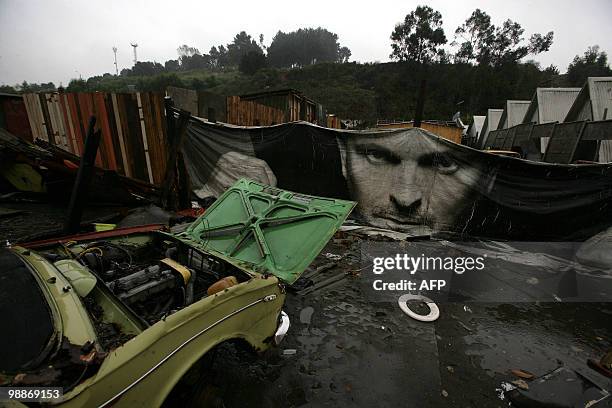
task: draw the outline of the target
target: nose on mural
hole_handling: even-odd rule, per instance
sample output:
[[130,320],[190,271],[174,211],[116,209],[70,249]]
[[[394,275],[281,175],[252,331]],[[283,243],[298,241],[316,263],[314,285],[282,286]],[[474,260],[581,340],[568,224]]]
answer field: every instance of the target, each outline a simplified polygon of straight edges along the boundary
[[413,212],[419,209],[422,203],[422,193],[420,189],[414,186],[404,186],[404,187],[390,193],[390,198],[391,202],[402,212]]

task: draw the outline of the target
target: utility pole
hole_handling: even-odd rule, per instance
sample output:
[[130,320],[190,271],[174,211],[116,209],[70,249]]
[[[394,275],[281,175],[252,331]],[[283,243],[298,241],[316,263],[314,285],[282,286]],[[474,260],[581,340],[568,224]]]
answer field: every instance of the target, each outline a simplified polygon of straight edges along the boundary
[[117,56],[117,50],[118,50],[116,46],[113,46],[112,49],[114,53],[114,63],[116,71],[116,76],[118,76]]
[[137,50],[138,44],[136,43],[131,43],[132,48],[133,46],[134,52],[134,65],[136,65],[137,61]]

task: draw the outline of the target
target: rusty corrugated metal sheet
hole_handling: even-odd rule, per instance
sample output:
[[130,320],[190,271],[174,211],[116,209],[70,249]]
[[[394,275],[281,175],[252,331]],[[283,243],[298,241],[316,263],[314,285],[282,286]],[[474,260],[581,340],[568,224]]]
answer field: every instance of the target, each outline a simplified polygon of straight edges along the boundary
[[66,93],[28,94],[23,96],[29,126],[35,138],[40,138],[66,151],[80,155],[83,150],[84,140],[89,119],[94,114],[97,119],[96,127],[102,131],[102,140],[96,160],[96,165],[132,177],[152,183],[161,183],[165,172],[166,152],[166,134],[163,95],[154,93],[114,94],[95,92],[97,93]]
[[127,151],[123,131],[123,127],[121,121],[121,115],[118,103],[117,96],[114,92],[111,97],[113,108],[112,110],[115,122],[115,128],[117,133],[117,137],[120,151],[123,174],[131,178],[131,171],[128,159]]
[[49,141],[48,135],[42,108],[38,94],[24,94],[23,96],[33,137],[35,139],[40,139],[45,141]]

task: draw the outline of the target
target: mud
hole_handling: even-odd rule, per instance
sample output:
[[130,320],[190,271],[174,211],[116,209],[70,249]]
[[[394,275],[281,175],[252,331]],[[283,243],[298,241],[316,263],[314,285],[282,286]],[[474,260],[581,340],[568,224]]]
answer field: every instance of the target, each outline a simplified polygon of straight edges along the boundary
[[[500,399],[498,390],[502,381],[516,380],[509,370],[520,369],[540,376],[562,365],[570,367],[586,367],[587,358],[599,358],[612,347],[612,304],[475,304],[448,303],[440,304],[441,318],[433,323],[418,323],[402,313],[395,303],[373,303],[368,301],[354,263],[339,261],[339,266],[323,271],[316,281],[326,280],[327,276],[345,276],[337,282],[316,290],[303,289],[297,293],[288,293],[285,309],[291,319],[290,331],[280,347],[271,349],[259,358],[232,358],[228,355],[217,357],[213,376],[218,396],[226,407],[346,407],[507,407],[509,401]],[[343,254],[347,248],[331,243],[322,253]],[[312,268],[329,261],[321,254]]]
[[[63,235],[63,229],[67,214],[66,206],[49,203],[37,203],[33,202],[29,203],[19,202],[4,202],[0,204],[4,209],[11,210],[19,210],[20,212],[10,216],[0,217],[0,239],[3,245],[6,240],[12,243],[25,242],[32,241],[44,238]],[[89,222],[102,222],[95,220],[107,219],[126,211],[120,207],[89,207],[84,210],[82,219],[84,223]]]

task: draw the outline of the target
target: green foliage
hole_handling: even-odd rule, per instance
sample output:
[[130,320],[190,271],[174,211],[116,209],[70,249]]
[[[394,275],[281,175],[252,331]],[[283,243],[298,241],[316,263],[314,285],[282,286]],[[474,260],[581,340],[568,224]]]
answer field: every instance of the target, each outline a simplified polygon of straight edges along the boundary
[[612,75],[612,71],[608,64],[607,53],[600,50],[598,45],[595,45],[588,48],[582,57],[576,55],[572,62],[569,64],[567,74],[569,84],[573,86],[582,86],[589,76],[608,76]]
[[257,42],[249,35],[244,31],[242,31],[236,35],[231,43],[227,47],[227,63],[232,66],[238,66],[243,56],[244,56],[250,53],[259,54],[263,54],[263,51]]
[[455,61],[468,63],[473,62],[484,65],[500,66],[507,63],[512,64],[516,63],[527,55],[533,55],[548,51],[553,41],[553,32],[551,31],[544,35],[538,33],[532,34],[526,44],[523,37],[524,31],[520,24],[509,19],[500,26],[492,25],[489,14],[477,8],[464,23],[455,30],[455,39],[452,44],[459,47],[455,55]]
[[164,67],[165,71],[168,72],[175,72],[179,71],[180,67],[180,65],[179,60],[169,60],[165,62]]
[[147,61],[138,61],[133,67],[130,71],[128,75],[133,76],[150,76],[160,74],[165,71],[164,67],[160,63]]
[[56,87],[53,82],[36,84],[37,83],[28,83],[27,81],[23,81],[18,90],[22,93],[50,92],[56,91]]
[[[321,63],[293,69],[261,68],[251,75],[230,69],[214,73],[207,69],[168,73],[151,76],[120,76],[106,75],[90,78],[86,81],[72,80],[66,91],[85,91],[128,92],[131,84],[139,91],[152,91],[163,92],[168,85],[208,91],[222,95],[236,95],[267,90],[294,88],[325,106],[328,112],[337,114],[340,118],[365,120],[371,124],[380,119],[408,120],[413,119],[422,65],[413,61],[380,64],[336,63]],[[535,63],[507,64],[499,67],[473,65],[466,63],[442,63],[428,64],[427,89],[424,118],[449,120],[459,110],[473,114],[484,114],[488,108],[501,107],[507,99],[530,99],[536,86],[547,85],[552,78],[561,78],[553,68],[542,70]],[[560,82],[554,86],[567,86]]]
[[72,79],[69,83],[65,90],[68,92],[87,92],[88,90],[87,81],[86,81],[82,79]]
[[266,57],[263,53],[251,51],[246,54],[242,56],[240,62],[239,67],[239,71],[244,74],[248,75],[252,75],[267,65]]
[[393,51],[390,58],[402,61],[413,61],[421,63],[426,63],[439,60],[444,51],[440,47],[447,42],[442,25],[442,16],[440,12],[434,10],[428,6],[418,6],[415,10],[405,16],[404,22],[395,26],[395,28],[391,35],[392,45]]
[[341,47],[338,41],[338,35],[320,27],[315,29],[309,28],[302,28],[296,31],[286,33],[279,31],[275,36],[271,44],[268,48],[268,58],[270,65],[277,67],[301,67],[315,63],[328,62],[347,62],[351,54],[350,50],[346,47]]
[[176,73],[163,73],[165,74],[158,75],[151,77],[142,77],[138,80],[137,85],[137,89],[140,91],[147,91],[164,92],[168,86],[180,87],[184,87],[185,85],[182,80],[178,77]]
[[17,91],[14,87],[7,85],[0,85],[0,93],[4,93],[15,94],[17,93]]

